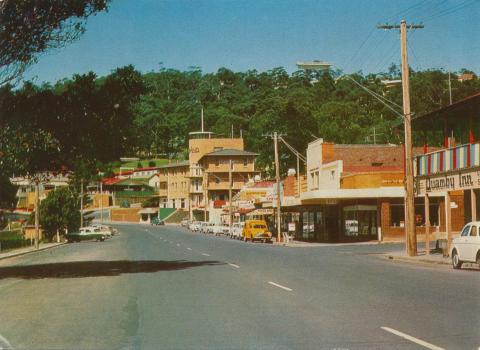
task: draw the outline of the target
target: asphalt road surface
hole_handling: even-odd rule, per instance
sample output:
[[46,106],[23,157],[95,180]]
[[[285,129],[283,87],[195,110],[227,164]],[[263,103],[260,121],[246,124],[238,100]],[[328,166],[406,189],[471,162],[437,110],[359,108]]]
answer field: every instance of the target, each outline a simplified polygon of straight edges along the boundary
[[313,349],[478,349],[480,345],[480,272],[473,270],[455,271],[448,267],[433,267],[388,261],[379,258],[378,253],[393,249],[393,245],[370,245],[315,247],[286,247],[237,241],[226,238],[191,233],[181,227],[163,226],[118,225],[121,234],[103,242],[86,242],[70,244],[37,253],[0,261],[0,344],[8,342],[14,349]]

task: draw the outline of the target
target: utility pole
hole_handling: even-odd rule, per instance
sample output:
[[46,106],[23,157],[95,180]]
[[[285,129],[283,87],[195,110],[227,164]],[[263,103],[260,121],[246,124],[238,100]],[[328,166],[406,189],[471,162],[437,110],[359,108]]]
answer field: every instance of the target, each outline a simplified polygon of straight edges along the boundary
[[451,106],[452,103],[452,98],[451,81],[451,73],[449,70],[448,74],[448,78],[449,92],[449,100]]
[[297,155],[297,185],[298,197],[300,197],[300,188],[301,184],[300,179],[300,160],[298,152]]
[[208,199],[207,182],[208,180],[207,175],[205,170],[204,169],[203,179],[204,203],[204,222],[207,222],[207,209]]
[[280,172],[279,167],[278,144],[278,133],[274,131],[274,146],[275,158],[276,180],[276,186],[277,190],[276,203],[277,211],[276,209],[277,225],[277,242],[281,242],[281,215],[280,184]]
[[232,167],[233,163],[231,159],[229,162],[229,233],[233,232],[232,231],[232,188]]
[[419,29],[425,27],[422,25],[407,25],[406,21],[402,20],[400,25],[380,25],[376,28],[385,29],[400,29],[401,52],[402,72],[403,105],[404,115],[405,139],[405,160],[406,164],[405,185],[405,226],[407,242],[407,252],[409,256],[417,256],[417,246],[415,217],[414,196],[414,180],[413,167],[412,146],[411,123],[410,97],[409,74],[407,46],[407,29]]
[[104,182],[100,181],[100,210],[101,222],[103,225],[103,183]]
[[80,202],[80,227],[83,227],[83,195],[84,197],[83,190],[83,178],[81,181],[81,185]]
[[39,231],[39,181],[35,179],[35,249],[39,249],[40,232]]

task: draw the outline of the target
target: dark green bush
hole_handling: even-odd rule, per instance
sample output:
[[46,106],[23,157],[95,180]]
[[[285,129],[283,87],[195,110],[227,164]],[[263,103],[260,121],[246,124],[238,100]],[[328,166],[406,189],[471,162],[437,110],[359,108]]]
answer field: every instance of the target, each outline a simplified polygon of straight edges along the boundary
[[157,197],[152,197],[145,200],[141,203],[141,205],[143,208],[152,207],[158,207],[159,205],[159,198]]
[[25,240],[22,235],[19,235],[18,233],[11,231],[4,231],[0,232],[0,239],[1,251],[5,250],[19,248],[27,246],[31,245],[29,240]]

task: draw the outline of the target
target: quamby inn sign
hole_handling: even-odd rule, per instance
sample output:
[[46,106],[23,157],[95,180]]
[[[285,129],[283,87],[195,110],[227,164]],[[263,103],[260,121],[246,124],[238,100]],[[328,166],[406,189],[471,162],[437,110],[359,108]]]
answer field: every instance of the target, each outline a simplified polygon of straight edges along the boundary
[[451,172],[447,174],[417,177],[416,182],[416,195],[422,195],[431,193],[461,190],[467,190],[480,188],[480,168],[469,169],[464,171]]

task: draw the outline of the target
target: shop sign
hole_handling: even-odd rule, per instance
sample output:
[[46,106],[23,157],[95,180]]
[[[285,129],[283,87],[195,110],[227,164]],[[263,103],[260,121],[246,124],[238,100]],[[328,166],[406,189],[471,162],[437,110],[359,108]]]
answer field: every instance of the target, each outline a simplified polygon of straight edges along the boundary
[[345,220],[345,232],[346,236],[357,236],[358,234],[358,220]]
[[295,224],[293,221],[292,223],[288,223],[288,231],[290,232],[294,232],[296,229]]
[[431,176],[417,179],[416,188],[417,195],[429,193],[475,189],[476,188],[480,188],[480,170],[476,170],[472,171],[465,171],[452,174]]

